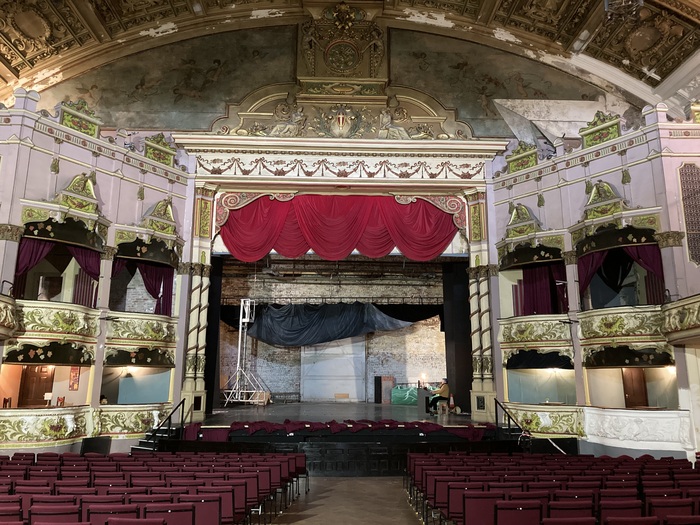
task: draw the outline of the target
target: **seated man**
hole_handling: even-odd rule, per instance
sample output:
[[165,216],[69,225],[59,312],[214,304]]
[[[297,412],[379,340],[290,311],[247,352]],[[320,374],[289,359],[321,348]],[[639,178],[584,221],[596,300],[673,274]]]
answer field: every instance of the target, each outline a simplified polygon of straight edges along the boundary
[[437,389],[432,392],[433,396],[429,403],[430,411],[431,415],[434,415],[437,409],[438,402],[442,400],[447,401],[449,400],[449,395],[450,395],[448,382],[447,378],[443,378],[443,382]]

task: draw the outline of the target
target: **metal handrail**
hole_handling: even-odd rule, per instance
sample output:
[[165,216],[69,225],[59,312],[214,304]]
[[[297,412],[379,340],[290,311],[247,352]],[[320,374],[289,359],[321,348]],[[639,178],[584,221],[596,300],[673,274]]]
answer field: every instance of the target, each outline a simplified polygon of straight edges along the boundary
[[[175,413],[180,407],[184,405],[185,399],[183,398],[171,411],[165,419],[155,428],[151,430],[151,435],[145,440],[148,444],[152,439],[155,450],[155,441],[158,431],[162,429],[167,422],[167,426],[168,434],[169,435],[172,428],[172,418]],[[185,415],[185,411],[181,409],[180,418],[180,433],[184,427]]]
[[501,432],[501,428],[499,416],[499,408],[501,409],[505,417],[505,423],[507,423],[508,434],[512,435],[513,426],[520,431],[521,435],[524,434],[523,428],[519,425],[516,419],[512,416],[508,410],[499,400],[494,398],[495,404],[495,413],[497,425],[497,432]]

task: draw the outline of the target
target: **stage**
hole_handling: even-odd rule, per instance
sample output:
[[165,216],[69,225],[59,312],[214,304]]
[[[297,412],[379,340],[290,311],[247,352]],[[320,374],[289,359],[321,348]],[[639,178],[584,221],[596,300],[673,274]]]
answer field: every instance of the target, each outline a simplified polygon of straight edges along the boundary
[[183,440],[167,440],[160,442],[163,450],[186,451],[303,452],[307,457],[307,467],[311,475],[400,475],[404,471],[407,452],[420,452],[462,451],[471,452],[510,452],[517,449],[517,442],[496,440],[495,425],[474,423],[466,414],[448,414],[419,418],[417,406],[367,403],[306,403],[302,402],[262,406],[243,404],[216,409],[204,422],[186,426]]

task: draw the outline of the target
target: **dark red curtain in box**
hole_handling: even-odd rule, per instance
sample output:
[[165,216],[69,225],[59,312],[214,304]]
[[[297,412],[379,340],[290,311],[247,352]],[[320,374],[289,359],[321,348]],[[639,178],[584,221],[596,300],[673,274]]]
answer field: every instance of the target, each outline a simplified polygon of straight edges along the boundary
[[289,201],[280,201],[262,197],[239,209],[231,210],[228,220],[221,229],[222,240],[232,255],[241,261],[253,262],[261,259],[273,249],[285,257],[296,258],[311,250],[325,260],[342,260],[355,249],[370,258],[384,257],[396,247],[409,259],[420,261],[430,260],[440,255],[451,242],[457,231],[452,215],[421,199],[409,204],[399,204],[393,197],[373,196],[300,195]]

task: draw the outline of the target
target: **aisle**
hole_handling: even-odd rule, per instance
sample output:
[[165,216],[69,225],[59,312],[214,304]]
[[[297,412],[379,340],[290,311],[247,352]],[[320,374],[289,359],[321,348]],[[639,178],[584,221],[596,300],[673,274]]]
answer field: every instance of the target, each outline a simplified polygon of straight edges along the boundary
[[310,493],[303,495],[296,501],[280,516],[273,521],[274,525],[303,523],[305,525],[364,525],[370,523],[374,525],[411,525],[421,523],[408,501],[406,492],[403,488],[403,478],[396,477],[310,477]]

